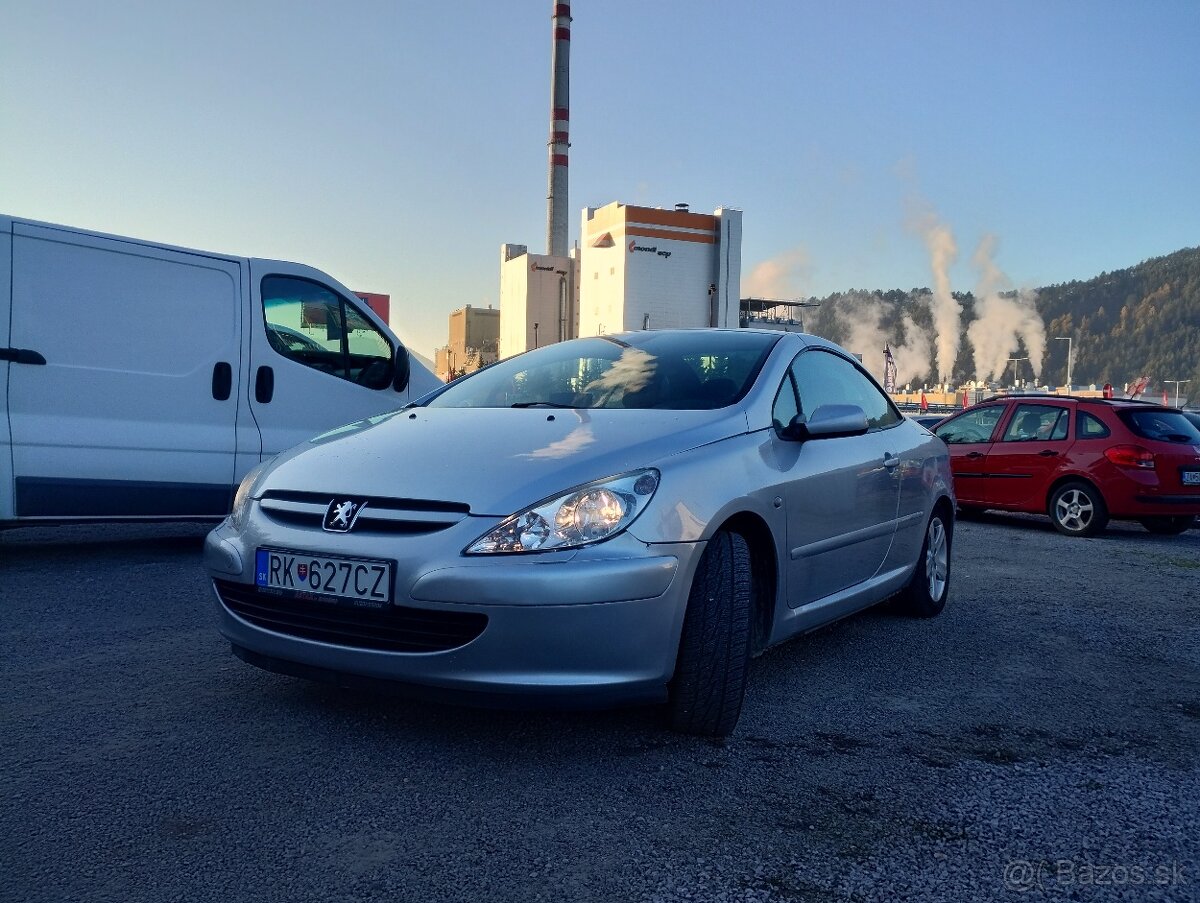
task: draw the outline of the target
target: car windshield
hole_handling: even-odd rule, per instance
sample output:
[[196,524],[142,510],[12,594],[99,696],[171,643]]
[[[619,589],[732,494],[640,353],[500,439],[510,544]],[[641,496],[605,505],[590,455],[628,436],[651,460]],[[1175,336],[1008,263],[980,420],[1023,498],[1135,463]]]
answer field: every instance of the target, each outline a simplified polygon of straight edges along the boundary
[[570,340],[518,355],[454,382],[422,404],[431,407],[541,407],[699,410],[721,408],[740,400],[751,387],[779,335],[748,331],[691,330],[675,332],[648,332]]
[[1167,441],[1200,445],[1200,430],[1181,412],[1173,410],[1151,409],[1121,411],[1118,416],[1139,437],[1150,440]]

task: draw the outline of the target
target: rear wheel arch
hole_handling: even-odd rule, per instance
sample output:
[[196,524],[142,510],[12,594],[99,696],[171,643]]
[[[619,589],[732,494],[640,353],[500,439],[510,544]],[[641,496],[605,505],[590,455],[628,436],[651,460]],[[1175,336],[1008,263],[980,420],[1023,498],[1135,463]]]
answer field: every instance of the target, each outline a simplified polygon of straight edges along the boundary
[[1056,493],[1062,486],[1071,483],[1082,483],[1098,494],[1107,507],[1107,501],[1103,492],[1094,480],[1084,475],[1072,473],[1058,476],[1048,488],[1043,502],[1043,512],[1049,511],[1050,504]]
[[947,496],[940,496],[933,506],[931,513],[941,513],[946,526],[948,536],[948,540],[952,543],[956,520],[956,515],[955,506]]
[[1110,516],[1107,501],[1102,491],[1092,480],[1081,477],[1068,477],[1056,481],[1048,493],[1045,510],[1056,530],[1064,535],[1080,537],[1090,537],[1102,533],[1108,524]]

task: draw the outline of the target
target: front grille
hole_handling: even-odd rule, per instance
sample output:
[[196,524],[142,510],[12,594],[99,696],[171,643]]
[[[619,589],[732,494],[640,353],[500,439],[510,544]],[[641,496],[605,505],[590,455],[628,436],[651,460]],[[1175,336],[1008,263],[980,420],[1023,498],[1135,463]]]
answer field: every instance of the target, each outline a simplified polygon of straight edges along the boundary
[[[354,533],[424,534],[450,528],[469,514],[469,506],[461,503],[431,500],[377,497],[361,498],[366,504],[359,515],[354,527]],[[330,502],[338,498],[351,497],[320,493],[274,490],[266,493],[259,502],[260,509],[267,516],[278,522],[305,527],[321,527]]]
[[487,616],[480,613],[429,610],[410,607],[392,606],[385,610],[367,610],[277,596],[261,592],[256,586],[214,579],[216,590],[221,600],[230,611],[252,624],[277,633],[354,648],[413,653],[441,652],[464,646],[482,634],[488,622]]

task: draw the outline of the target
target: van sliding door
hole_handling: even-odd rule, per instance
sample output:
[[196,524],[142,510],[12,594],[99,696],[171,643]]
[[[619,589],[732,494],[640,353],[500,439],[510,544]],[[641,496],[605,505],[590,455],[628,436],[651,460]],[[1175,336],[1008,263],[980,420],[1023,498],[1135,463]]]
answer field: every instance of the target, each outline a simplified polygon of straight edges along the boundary
[[241,267],[237,260],[206,256],[61,229],[14,222],[11,343],[37,351],[47,361],[43,366],[10,366],[9,402],[17,517],[65,518],[214,517],[228,511],[234,479],[235,426],[242,370],[239,336]]

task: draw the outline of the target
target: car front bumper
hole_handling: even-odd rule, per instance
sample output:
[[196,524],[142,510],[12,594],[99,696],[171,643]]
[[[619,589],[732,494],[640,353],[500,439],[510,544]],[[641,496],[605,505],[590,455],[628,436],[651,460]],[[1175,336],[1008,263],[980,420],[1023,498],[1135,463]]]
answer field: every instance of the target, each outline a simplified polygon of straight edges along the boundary
[[[479,704],[587,706],[663,701],[674,667],[691,578],[704,543],[644,544],[626,534],[587,549],[538,555],[461,557],[457,551],[490,526],[479,519],[427,538],[324,533],[269,524],[253,517],[240,531],[227,518],[205,541],[205,562],[213,579],[219,629],[242,659],[269,670],[350,686],[379,682]],[[223,586],[254,593],[253,560],[260,545],[320,554],[389,559],[396,562],[393,605],[410,611],[485,614],[487,624],[475,638],[445,651],[397,652],[293,635],[287,628],[271,629],[239,614],[220,594]]]

